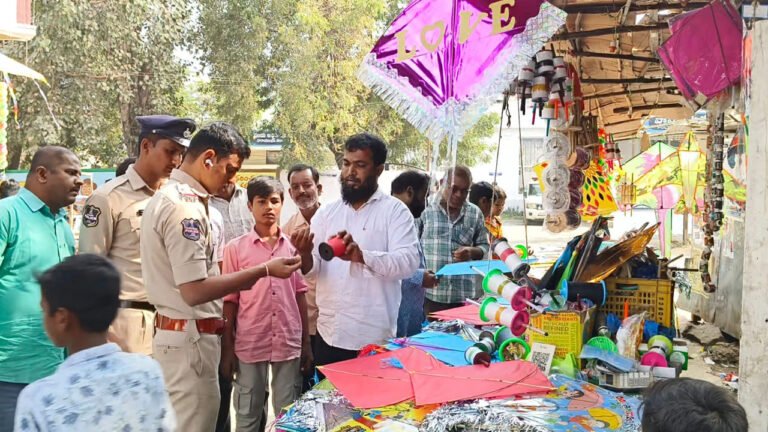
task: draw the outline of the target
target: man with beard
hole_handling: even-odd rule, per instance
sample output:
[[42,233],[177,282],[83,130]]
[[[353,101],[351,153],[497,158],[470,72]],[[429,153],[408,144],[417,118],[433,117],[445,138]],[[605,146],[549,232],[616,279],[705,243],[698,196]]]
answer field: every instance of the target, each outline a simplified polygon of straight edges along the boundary
[[[294,232],[292,242],[301,254],[303,272],[317,277],[318,333],[316,339],[316,364],[320,366],[356,357],[358,351],[366,345],[382,343],[395,336],[397,316],[401,297],[401,279],[412,276],[419,264],[418,244],[412,215],[400,200],[382,193],[378,187],[378,179],[383,171],[387,153],[386,144],[378,137],[368,134],[357,134],[346,140],[341,172],[342,200],[325,205],[316,212],[309,232],[305,229]],[[315,245],[337,236],[342,239],[346,247],[344,254],[329,261],[322,260]]]
[[[449,263],[483,259],[490,246],[482,212],[476,205],[466,202],[472,182],[472,175],[467,167],[459,165],[448,170],[441,182],[441,193],[438,200],[434,201],[424,212],[417,222],[419,235],[429,269],[438,270]],[[425,314],[461,306],[466,298],[477,298],[482,293],[476,276],[452,276],[439,279],[438,289],[426,293],[425,306]]]
[[148,303],[141,271],[141,263],[139,231],[144,210],[151,198],[179,164],[196,126],[193,120],[163,115],[136,117],[141,129],[139,140],[139,157],[135,163],[127,167],[125,173],[108,182],[89,197],[84,208],[79,240],[79,253],[91,253],[108,257],[121,273],[120,309],[109,330],[110,338],[121,345],[124,351],[152,355],[154,307]]
[[[420,267],[411,277],[402,281],[402,295],[398,315],[396,337],[408,337],[421,332],[424,319],[424,313],[423,308],[424,304],[425,288],[433,288],[436,283],[436,275],[430,271],[425,271],[425,260],[419,244]],[[400,174],[391,184],[391,194],[402,201],[409,209],[416,220],[420,217],[425,208],[430,184],[430,178],[426,173],[410,170]]]
[[80,162],[70,150],[55,146],[47,146],[39,149],[34,155],[25,185],[16,195],[0,201],[0,297],[0,432],[11,432],[14,427],[14,415],[19,394],[28,384],[52,374],[63,360],[63,351],[50,341],[43,328],[43,316],[40,308],[41,290],[36,277],[73,254],[75,250],[75,240],[69,225],[66,208],[75,202],[82,184]]
[[[289,236],[301,229],[308,229],[313,218],[320,206],[319,197],[322,193],[322,186],[319,181],[319,172],[313,167],[303,164],[298,164],[291,167],[288,172],[287,177],[289,184],[289,194],[299,210],[285,223],[282,229],[285,234]],[[316,301],[316,281],[314,275],[306,275],[305,280],[308,290],[305,295],[307,306],[310,341],[314,351],[315,342],[317,331],[317,323],[318,311]],[[305,373],[303,385],[303,392],[310,389],[313,377],[309,373]]]

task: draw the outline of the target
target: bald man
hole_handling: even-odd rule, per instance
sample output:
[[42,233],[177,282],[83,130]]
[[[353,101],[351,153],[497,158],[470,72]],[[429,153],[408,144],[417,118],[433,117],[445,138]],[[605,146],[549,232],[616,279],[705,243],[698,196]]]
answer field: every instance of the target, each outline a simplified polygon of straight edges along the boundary
[[41,295],[36,276],[75,253],[75,241],[68,222],[66,207],[74,203],[82,183],[79,159],[69,150],[61,147],[49,146],[36,151],[24,186],[15,196],[0,200],[0,432],[12,432],[17,397],[25,386],[54,372],[63,359],[62,350],[54,346],[45,334],[40,305]]

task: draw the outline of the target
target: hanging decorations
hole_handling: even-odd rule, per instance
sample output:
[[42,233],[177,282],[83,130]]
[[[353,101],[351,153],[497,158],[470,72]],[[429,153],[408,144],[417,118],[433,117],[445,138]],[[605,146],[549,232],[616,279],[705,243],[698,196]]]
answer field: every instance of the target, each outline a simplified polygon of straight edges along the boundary
[[608,216],[619,209],[611,191],[610,180],[596,161],[592,160],[589,166],[585,171],[585,182],[583,188],[583,206],[581,210],[581,215],[584,221],[588,222],[593,220],[598,216]]
[[566,13],[543,0],[535,0],[517,3],[513,0],[500,0],[493,2],[425,0],[413,0],[391,24],[366,57],[359,71],[360,79],[433,143],[433,167],[437,166],[440,144],[447,138],[451,165],[455,165],[458,142],[494,102],[497,97],[505,91],[536,52],[565,22]]
[[718,232],[722,226],[724,215],[722,210],[725,191],[725,179],[723,173],[724,149],[724,114],[718,114],[713,126],[714,129],[707,144],[708,158],[709,162],[706,167],[706,175],[707,183],[704,193],[705,198],[703,215],[704,225],[704,246],[699,266],[704,292],[713,292],[718,288],[713,282],[709,270],[709,263],[714,245],[714,233]]
[[543,198],[542,205],[546,212],[544,226],[550,231],[556,233],[561,232],[570,226],[565,212],[569,210],[570,198],[568,187],[570,180],[570,173],[567,163],[567,159],[570,154],[570,146],[565,136],[559,133],[552,133],[546,143],[546,152],[544,157],[547,162],[543,163],[541,171],[537,173],[542,185]]
[[742,46],[743,22],[738,11],[730,2],[723,0],[716,0],[701,8],[681,15],[669,20],[669,28],[672,34],[658,50],[659,58],[674,80],[677,87],[685,98],[691,100],[702,93],[707,99],[713,97],[728,87],[738,82],[742,72]]
[[551,122],[555,121],[559,124],[570,123],[574,102],[574,79],[569,76],[576,73],[571,65],[564,61],[563,57],[556,56],[553,49],[541,49],[520,71],[517,77],[516,92],[521,100],[520,110],[523,115],[526,109],[526,102],[529,98],[533,104],[533,124],[536,120],[536,114],[541,119],[546,121],[546,135],[549,136]]

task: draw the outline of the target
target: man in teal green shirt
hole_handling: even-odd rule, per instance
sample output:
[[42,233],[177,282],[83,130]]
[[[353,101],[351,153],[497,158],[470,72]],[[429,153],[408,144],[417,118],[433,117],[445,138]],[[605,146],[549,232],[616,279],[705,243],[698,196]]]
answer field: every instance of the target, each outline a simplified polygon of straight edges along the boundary
[[63,359],[63,351],[52,344],[44,331],[40,304],[41,294],[36,276],[75,253],[75,241],[67,219],[66,207],[74,203],[82,183],[79,159],[69,150],[61,147],[47,146],[40,149],[34,155],[24,188],[15,196],[0,200],[0,432],[12,432],[17,396],[27,384],[52,374]]

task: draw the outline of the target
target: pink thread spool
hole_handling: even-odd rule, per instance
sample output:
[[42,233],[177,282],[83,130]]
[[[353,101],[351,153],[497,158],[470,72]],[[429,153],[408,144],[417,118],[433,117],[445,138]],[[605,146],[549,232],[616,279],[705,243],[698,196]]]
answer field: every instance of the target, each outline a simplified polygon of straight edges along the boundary
[[525,333],[529,326],[530,316],[527,311],[514,311],[513,309],[501,306],[496,298],[490,297],[483,302],[480,308],[479,316],[485,322],[494,322],[508,327],[515,336],[519,336]]
[[508,267],[515,280],[519,280],[527,276],[527,275],[530,270],[530,265],[522,261],[520,257],[518,256],[505,238],[500,238],[493,243],[493,251]]
[[485,292],[494,295],[498,295],[509,301],[512,309],[516,311],[527,310],[533,297],[531,290],[527,287],[517,285],[508,278],[498,269],[493,269],[485,277],[482,284]]
[[334,257],[338,257],[343,256],[346,250],[346,245],[344,241],[341,237],[336,236],[330,239],[326,242],[320,244],[318,248],[320,256],[325,260],[328,261],[332,260]]

